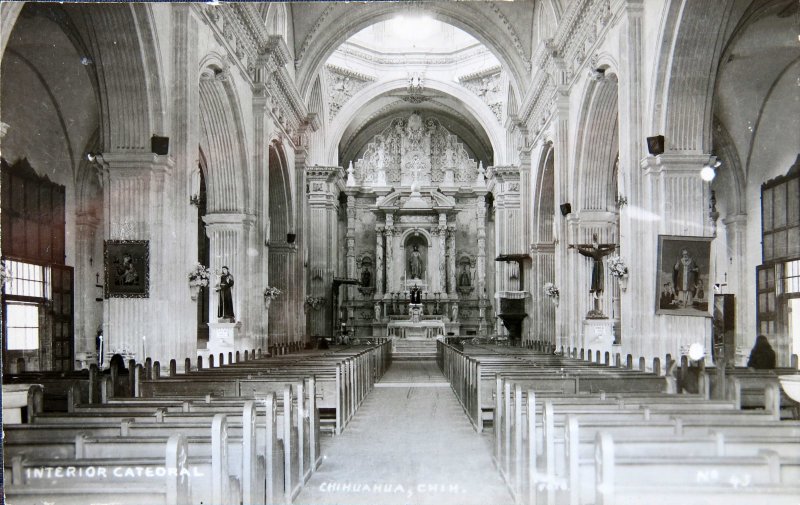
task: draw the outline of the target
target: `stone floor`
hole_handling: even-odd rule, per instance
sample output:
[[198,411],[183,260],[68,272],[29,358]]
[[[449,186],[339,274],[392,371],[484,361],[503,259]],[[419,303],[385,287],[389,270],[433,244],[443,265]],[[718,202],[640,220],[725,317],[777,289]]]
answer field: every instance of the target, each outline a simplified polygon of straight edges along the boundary
[[457,400],[434,362],[395,362],[382,380],[366,399],[342,435],[323,441],[323,462],[293,503],[300,505],[501,505],[513,502],[491,460],[489,436],[475,433]]

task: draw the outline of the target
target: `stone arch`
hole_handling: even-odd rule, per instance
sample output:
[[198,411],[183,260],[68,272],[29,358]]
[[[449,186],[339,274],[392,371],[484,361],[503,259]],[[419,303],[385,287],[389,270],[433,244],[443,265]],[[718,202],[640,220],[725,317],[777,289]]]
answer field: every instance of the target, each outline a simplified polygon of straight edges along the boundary
[[269,309],[268,332],[270,345],[287,343],[293,338],[290,334],[291,322],[289,291],[293,288],[291,267],[293,256],[297,253],[295,244],[289,242],[289,234],[294,233],[291,191],[288,167],[283,146],[280,142],[274,141],[269,145],[268,166],[268,182],[269,192],[268,213],[269,217],[268,266],[268,284],[281,290],[282,294],[273,301]]
[[723,45],[723,40],[732,2],[686,2],[682,0],[669,0],[664,6],[659,36],[660,42],[656,50],[657,62],[654,68],[652,98],[652,116],[650,134],[662,133],[665,137],[665,149],[703,153],[708,152],[711,146],[712,100],[715,78]]
[[268,211],[270,222],[270,230],[269,235],[270,245],[286,243],[286,235],[294,232],[294,216],[290,172],[282,144],[276,140],[269,145],[268,177],[269,197]]
[[[396,79],[370,85],[361,90],[348,101],[347,106],[342,108],[333,120],[328,129],[328,142],[326,156],[327,164],[334,165],[338,163],[338,146],[349,124],[359,116],[370,113],[372,103],[375,98],[399,89],[405,89],[407,82],[403,79]],[[504,162],[505,148],[505,131],[499,123],[490,108],[479,98],[462,87],[446,82],[434,80],[430,80],[425,83],[427,88],[447,94],[463,103],[467,112],[475,118],[487,134],[493,150],[495,163],[500,164]]]
[[605,211],[613,209],[616,197],[616,181],[613,176],[619,150],[618,105],[618,88],[615,76],[602,76],[597,80],[591,81],[587,87],[582,109],[582,117],[579,121],[580,132],[576,145],[576,171],[574,179],[577,183],[577,195],[573,195],[574,200],[578,205],[577,211]]
[[534,196],[534,214],[535,224],[533,232],[534,243],[549,243],[554,240],[553,225],[555,210],[554,191],[555,193],[554,176],[554,148],[551,142],[547,146],[544,150],[538,164],[537,178]]
[[[523,91],[530,80],[530,57],[508,20],[496,7],[477,2],[473,5],[460,2],[432,2],[415,4],[415,8],[437,20],[459,28],[477,39],[493,52],[503,66],[509,70],[509,78],[517,98],[521,100]],[[351,36],[363,29],[376,23],[387,20],[396,14],[408,11],[408,6],[402,2],[373,2],[368,4],[339,6],[332,4],[321,14],[315,26],[303,42],[297,57],[298,63],[298,83],[302,96],[307,97],[316,76],[330,55]],[[336,10],[348,8],[346,16],[337,16]]]
[[230,76],[225,68],[215,63],[208,62],[200,78],[200,134],[207,164],[206,178],[208,186],[208,213],[243,212],[250,208],[248,161],[245,143],[240,140],[245,136],[238,99],[229,80]]
[[712,188],[716,189],[721,185],[725,185],[726,206],[730,215],[747,214],[746,191],[746,182],[744,172],[737,148],[728,131],[722,123],[714,119],[713,150],[717,157],[724,164],[724,169],[720,170],[712,184]]

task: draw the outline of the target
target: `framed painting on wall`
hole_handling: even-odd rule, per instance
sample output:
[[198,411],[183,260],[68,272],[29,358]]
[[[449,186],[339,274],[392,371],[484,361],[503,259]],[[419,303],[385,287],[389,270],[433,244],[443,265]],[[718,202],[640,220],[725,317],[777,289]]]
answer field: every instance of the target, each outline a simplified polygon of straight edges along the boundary
[[658,247],[657,279],[656,314],[712,317],[709,308],[711,296],[710,262],[711,258],[711,237],[675,236],[660,235]]
[[107,240],[104,244],[104,273],[105,281],[104,286],[105,298],[149,298],[149,242],[145,240]]

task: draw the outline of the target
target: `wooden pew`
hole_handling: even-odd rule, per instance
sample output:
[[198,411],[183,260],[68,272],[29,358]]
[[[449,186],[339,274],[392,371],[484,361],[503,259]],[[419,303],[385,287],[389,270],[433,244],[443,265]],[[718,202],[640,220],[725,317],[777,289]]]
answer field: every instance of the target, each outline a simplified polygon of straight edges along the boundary
[[187,457],[187,442],[181,434],[171,435],[166,444],[163,459],[131,462],[135,466],[153,469],[150,475],[126,477],[123,471],[121,477],[117,479],[114,470],[117,465],[110,465],[106,462],[88,461],[65,461],[63,465],[49,466],[37,464],[26,467],[21,458],[13,460],[11,468],[5,467],[7,479],[11,476],[10,482],[6,480],[5,493],[9,503],[17,505],[38,505],[49,502],[57,495],[59,505],[84,505],[89,502],[103,503],[185,505],[191,504],[191,491],[188,477],[191,473]]
[[[797,485],[797,471],[788,476],[783,475],[785,465],[772,453],[766,451],[753,458],[738,458],[711,457],[700,459],[688,459],[683,457],[627,458],[616,455],[613,438],[608,433],[598,433],[596,443],[597,478],[595,503],[599,505],[614,505],[647,503],[657,505],[678,503],[691,505],[710,504],[733,505],[759,503],[782,504],[796,504],[800,489]],[[659,476],[658,480],[652,481],[653,476]]]

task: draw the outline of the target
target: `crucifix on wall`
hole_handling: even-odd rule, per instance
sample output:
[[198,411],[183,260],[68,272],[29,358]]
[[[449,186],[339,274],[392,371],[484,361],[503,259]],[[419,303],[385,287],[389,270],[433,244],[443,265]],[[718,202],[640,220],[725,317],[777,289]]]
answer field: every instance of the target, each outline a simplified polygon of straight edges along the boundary
[[616,244],[598,244],[597,234],[593,235],[591,244],[572,244],[567,247],[570,249],[575,249],[582,255],[593,260],[592,272],[590,290],[593,300],[593,308],[586,317],[593,319],[606,318],[602,311],[600,303],[601,296],[604,289],[604,273],[603,258],[612,252],[617,248]]

